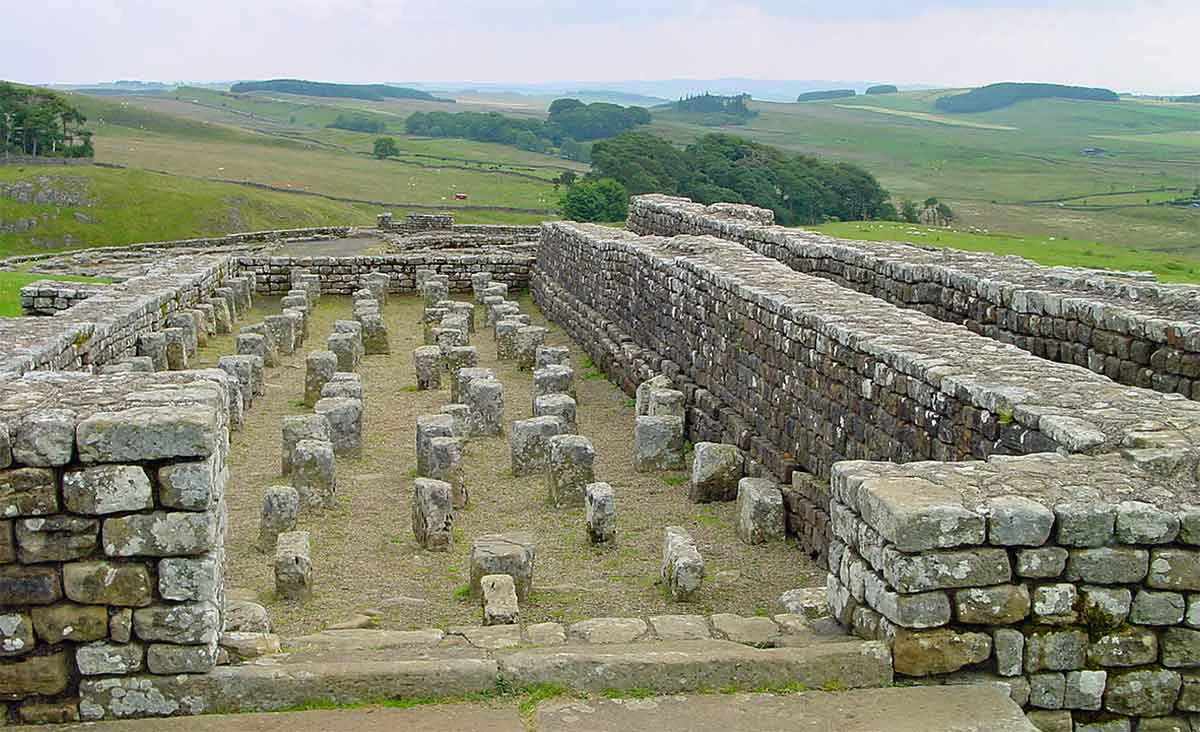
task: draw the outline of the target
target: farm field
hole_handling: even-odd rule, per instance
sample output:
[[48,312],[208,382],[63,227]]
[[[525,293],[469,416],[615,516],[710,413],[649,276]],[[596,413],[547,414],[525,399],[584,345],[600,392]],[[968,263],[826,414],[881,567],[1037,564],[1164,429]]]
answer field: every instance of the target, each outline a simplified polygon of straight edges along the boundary
[[681,144],[709,132],[724,131],[797,152],[859,163],[873,172],[894,196],[921,200],[932,195],[951,204],[963,225],[1026,236],[1070,237],[1160,252],[1186,259],[1200,258],[1200,210],[1163,206],[1164,196],[1129,192],[1168,189],[1191,192],[1200,181],[1200,106],[1125,100],[1119,103],[1039,100],[980,114],[948,115],[935,110],[934,102],[947,91],[865,96],[799,104],[753,102],[751,107],[760,113],[745,125],[716,128],[699,126],[683,115],[655,112],[653,128]]

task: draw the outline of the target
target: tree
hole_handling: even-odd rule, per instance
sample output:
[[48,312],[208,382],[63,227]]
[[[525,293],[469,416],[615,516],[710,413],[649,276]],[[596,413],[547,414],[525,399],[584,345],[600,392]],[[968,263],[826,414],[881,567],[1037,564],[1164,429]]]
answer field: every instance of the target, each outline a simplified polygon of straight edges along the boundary
[[561,184],[569,188],[576,182],[577,178],[575,171],[567,170],[561,173],[556,182]]
[[0,153],[7,155],[12,153],[36,156],[75,157],[90,157],[93,153],[91,133],[84,128],[86,118],[59,95],[48,90],[0,82]]
[[565,218],[578,221],[614,222],[623,220],[626,216],[628,208],[628,193],[623,185],[610,178],[595,180],[584,179],[569,188],[563,198],[561,209]]
[[916,224],[920,222],[920,212],[915,202],[909,199],[902,199],[899,213],[901,220],[907,223]]
[[374,145],[374,154],[377,159],[382,159],[399,155],[400,151],[394,138],[388,137],[383,137],[375,140]]

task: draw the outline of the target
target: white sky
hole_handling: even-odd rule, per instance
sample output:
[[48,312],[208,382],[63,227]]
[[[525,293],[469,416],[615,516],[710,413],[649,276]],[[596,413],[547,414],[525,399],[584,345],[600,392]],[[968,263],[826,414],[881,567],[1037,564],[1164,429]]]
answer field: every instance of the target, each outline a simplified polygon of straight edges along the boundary
[[0,77],[32,83],[105,81],[121,78],[168,81],[232,80],[285,76],[344,82],[415,81],[525,82],[686,78],[836,79],[953,86],[1005,81],[1049,81],[1153,93],[1200,93],[1200,0],[840,0],[513,0],[499,3],[474,0],[41,0],[4,12],[0,32]]

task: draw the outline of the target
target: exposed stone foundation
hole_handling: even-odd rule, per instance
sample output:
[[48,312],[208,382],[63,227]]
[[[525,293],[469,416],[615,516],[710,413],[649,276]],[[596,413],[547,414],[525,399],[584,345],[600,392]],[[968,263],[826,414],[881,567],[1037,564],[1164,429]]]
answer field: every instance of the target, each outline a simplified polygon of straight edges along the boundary
[[418,291],[417,269],[431,269],[450,277],[450,290],[458,292],[471,290],[471,274],[481,272],[492,272],[494,280],[514,288],[528,288],[530,270],[534,257],[533,252],[490,250],[473,253],[422,250],[417,252],[393,254],[382,256],[336,257],[275,257],[267,255],[246,255],[237,257],[239,271],[255,273],[258,294],[283,294],[292,288],[291,280],[293,270],[303,270],[319,275],[322,293],[348,295],[359,289],[366,275],[373,272],[389,274],[389,293],[409,293]]

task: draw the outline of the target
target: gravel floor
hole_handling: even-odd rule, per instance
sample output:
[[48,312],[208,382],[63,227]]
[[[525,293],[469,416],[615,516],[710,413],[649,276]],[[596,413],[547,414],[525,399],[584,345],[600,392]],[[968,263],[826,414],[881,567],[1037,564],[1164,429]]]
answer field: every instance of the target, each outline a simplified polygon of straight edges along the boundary
[[[449,402],[448,391],[416,392],[411,353],[421,342],[419,297],[392,297],[383,312],[391,334],[391,355],[367,357],[360,368],[366,390],[363,457],[337,460],[338,507],[302,515],[299,528],[311,531],[316,580],[314,598],[301,604],[276,601],[269,559],[254,548],[263,490],[280,482],[280,417],[308,411],[301,404],[304,354],[321,347],[335,320],[349,317],[350,301],[326,296],[313,312],[310,339],[295,355],[267,373],[267,392],[248,413],[245,428],[231,438],[230,531],[227,540],[230,594],[264,602],[282,635],[298,635],[330,626],[367,611],[384,628],[446,627],[480,623],[479,606],[461,597],[469,575],[467,560],[471,537],[490,532],[531,531],[538,541],[533,596],[521,609],[525,622],[552,620],[569,622],[589,617],[724,612],[750,615],[778,611],[777,598],[786,589],[819,584],[823,575],[791,541],[748,547],[735,538],[733,503],[696,505],[686,501],[685,473],[637,474],[631,468],[633,401],[603,377],[559,329],[551,325],[549,344],[571,346],[579,399],[579,432],[593,440],[597,453],[596,475],[617,488],[618,540],[612,548],[590,547],[583,525],[583,509],[555,509],[547,505],[540,477],[512,478],[506,436],[471,440],[464,456],[473,504],[457,517],[451,553],[426,553],[416,545],[411,532],[410,498],[415,467],[414,428],[417,415],[435,412]],[[684,525],[696,539],[709,573],[697,600],[683,605],[668,600],[657,583],[663,526]],[[491,332],[483,329],[474,336],[482,366],[496,368],[504,385],[508,420],[531,416],[532,378],[509,362],[497,363]],[[219,355],[233,352],[233,336],[214,337],[199,356],[200,366],[213,365]],[[279,311],[277,299],[261,298],[245,323]],[[539,324],[547,324],[527,297],[521,307]]]

